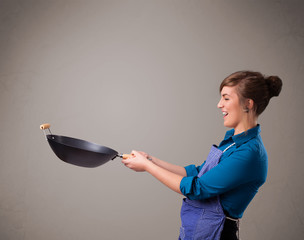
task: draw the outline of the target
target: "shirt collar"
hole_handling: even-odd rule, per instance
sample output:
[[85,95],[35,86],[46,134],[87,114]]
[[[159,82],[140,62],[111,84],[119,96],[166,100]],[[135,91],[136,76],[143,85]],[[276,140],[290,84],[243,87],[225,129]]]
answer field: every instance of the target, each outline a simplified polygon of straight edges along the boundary
[[261,131],[259,123],[257,126],[246,131],[237,135],[234,135],[234,129],[228,130],[226,133],[224,140],[228,140],[230,137],[235,142],[237,147],[241,145],[251,139],[255,137],[261,132]]

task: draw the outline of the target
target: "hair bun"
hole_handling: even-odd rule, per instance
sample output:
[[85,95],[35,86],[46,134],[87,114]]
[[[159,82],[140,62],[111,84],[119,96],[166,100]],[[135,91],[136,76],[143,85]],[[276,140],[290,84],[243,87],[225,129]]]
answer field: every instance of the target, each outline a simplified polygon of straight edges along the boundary
[[280,93],[282,88],[282,80],[277,76],[270,76],[265,78],[266,83],[268,86],[270,97],[270,98],[275,96],[279,96]]

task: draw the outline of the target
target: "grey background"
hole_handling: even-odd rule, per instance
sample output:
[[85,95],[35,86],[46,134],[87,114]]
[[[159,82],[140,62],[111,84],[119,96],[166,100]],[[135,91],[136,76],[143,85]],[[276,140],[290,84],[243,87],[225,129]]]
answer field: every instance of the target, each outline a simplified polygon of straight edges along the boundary
[[192,1],[60,1],[0,0],[0,7],[0,155],[0,239],[8,240],[111,239],[177,239],[180,224],[179,213],[182,197],[167,189],[146,173],[136,173],[124,167],[118,158],[96,169],[82,168],[66,164],[58,159],[50,149],[39,126],[43,122],[51,122],[53,133],[75,137],[98,143],[126,153],[134,149],[145,151],[160,158],[179,165],[200,164],[206,156],[211,144],[220,142],[227,130],[223,125],[222,115],[216,106],[219,99],[218,87],[223,78],[235,71],[244,69],[260,71],[267,75],[278,75],[283,79],[284,85],[280,96],[271,100],[269,107],[259,120],[262,128],[262,136],[269,155],[269,171],[267,181],[246,211],[241,224],[241,237],[246,240],[263,239],[304,239],[303,182],[303,105],[304,5],[302,1]]

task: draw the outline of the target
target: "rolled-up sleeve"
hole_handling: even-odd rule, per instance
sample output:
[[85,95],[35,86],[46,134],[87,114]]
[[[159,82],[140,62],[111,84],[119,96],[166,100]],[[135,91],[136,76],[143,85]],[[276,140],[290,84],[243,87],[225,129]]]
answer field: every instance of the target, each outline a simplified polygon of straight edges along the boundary
[[193,195],[194,189],[196,186],[194,179],[198,177],[192,176],[190,177],[183,177],[180,184],[180,190],[183,195],[187,197],[189,195]]
[[187,173],[187,177],[184,177],[182,180],[180,184],[180,189],[183,195],[187,196],[188,195],[193,195],[193,192],[193,191],[197,192],[194,195],[201,195],[199,192],[194,190],[195,189],[197,185],[198,184],[193,184],[197,181],[198,177],[197,176],[200,171],[205,163],[205,161],[201,166],[189,165],[185,167],[186,173]]
[[198,175],[199,171],[199,169],[194,165],[188,165],[190,166],[186,166],[185,169],[188,177],[190,176],[194,176]]

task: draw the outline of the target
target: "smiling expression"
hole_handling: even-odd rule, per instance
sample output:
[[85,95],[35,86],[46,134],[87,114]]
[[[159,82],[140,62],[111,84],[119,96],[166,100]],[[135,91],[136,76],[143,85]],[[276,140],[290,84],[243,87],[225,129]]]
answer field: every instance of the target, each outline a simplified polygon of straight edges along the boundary
[[221,98],[217,106],[219,108],[220,108],[223,114],[224,122],[224,126],[235,129],[235,134],[241,133],[241,132],[245,131],[245,129],[247,118],[246,114],[243,109],[245,108],[241,105],[241,104],[238,96],[236,90],[236,86],[232,87],[224,86],[222,89],[221,94]]

